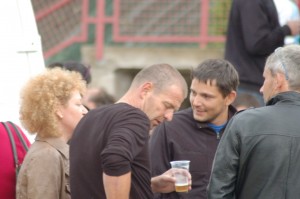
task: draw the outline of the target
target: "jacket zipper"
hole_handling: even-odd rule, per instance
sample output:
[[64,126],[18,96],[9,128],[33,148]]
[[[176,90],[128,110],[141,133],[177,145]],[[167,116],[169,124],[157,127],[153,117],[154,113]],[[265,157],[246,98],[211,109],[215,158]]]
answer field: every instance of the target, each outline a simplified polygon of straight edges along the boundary
[[220,133],[218,131],[216,134],[217,136],[218,141],[220,138]]

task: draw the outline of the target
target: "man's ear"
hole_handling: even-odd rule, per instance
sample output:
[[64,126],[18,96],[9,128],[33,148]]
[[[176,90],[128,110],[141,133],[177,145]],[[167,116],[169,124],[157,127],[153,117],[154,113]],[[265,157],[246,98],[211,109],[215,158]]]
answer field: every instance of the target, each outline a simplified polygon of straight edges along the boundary
[[275,84],[276,91],[281,92],[289,91],[288,90],[288,80],[287,82],[285,74],[281,73],[276,73],[275,76],[275,82],[276,86]]
[[226,97],[226,105],[228,106],[233,103],[236,98],[237,94],[237,92],[235,91],[231,91]]
[[146,96],[149,92],[153,91],[153,83],[149,82],[144,83],[141,87],[141,94],[142,96]]

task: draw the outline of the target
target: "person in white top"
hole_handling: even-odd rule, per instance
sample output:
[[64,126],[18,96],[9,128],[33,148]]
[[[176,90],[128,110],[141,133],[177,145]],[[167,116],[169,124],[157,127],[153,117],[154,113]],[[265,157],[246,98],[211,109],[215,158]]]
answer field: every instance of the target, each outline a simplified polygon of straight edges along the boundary
[[[279,22],[281,26],[285,25],[288,21],[293,20],[299,20],[299,9],[297,5],[294,0],[274,0],[275,5],[277,10]],[[299,42],[300,36],[298,35],[294,36],[286,36],[284,41],[285,45],[294,44],[299,44]],[[300,28],[300,23],[299,25],[299,30]]]

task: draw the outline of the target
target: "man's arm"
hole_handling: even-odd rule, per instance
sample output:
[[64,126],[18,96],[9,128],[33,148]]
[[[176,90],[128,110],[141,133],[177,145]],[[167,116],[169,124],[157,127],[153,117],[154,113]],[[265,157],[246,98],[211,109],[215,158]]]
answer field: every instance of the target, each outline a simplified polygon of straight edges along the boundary
[[287,22],[287,26],[289,27],[291,31],[291,35],[298,35],[300,32],[300,21],[298,20],[292,20]]
[[129,199],[130,190],[131,182],[131,172],[125,174],[120,176],[112,176],[106,175],[103,171],[103,182],[106,195],[106,198],[109,199]]
[[238,175],[238,169],[239,165],[240,155],[239,143],[237,135],[239,131],[237,125],[236,118],[232,118],[228,124],[218,146],[213,165],[210,180],[208,187],[208,199],[234,199],[235,197],[236,186],[236,182]]
[[145,147],[146,142],[148,142],[148,137],[149,121],[147,120],[145,115],[134,109],[130,111],[121,111],[119,116],[119,120],[115,121],[114,127],[110,131],[105,148],[102,151],[100,155],[103,172],[100,177],[102,177],[103,181],[104,188],[107,199],[128,199],[130,195],[131,185],[132,163],[135,163],[135,158]]

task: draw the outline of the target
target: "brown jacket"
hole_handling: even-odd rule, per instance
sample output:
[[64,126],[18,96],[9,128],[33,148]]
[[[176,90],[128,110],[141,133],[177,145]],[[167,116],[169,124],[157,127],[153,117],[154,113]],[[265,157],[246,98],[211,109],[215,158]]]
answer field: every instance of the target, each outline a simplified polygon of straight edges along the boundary
[[41,138],[37,137],[35,142],[31,146],[26,156],[21,168],[20,172],[18,176],[17,185],[17,199],[70,199],[69,170],[69,147],[64,141],[59,138]]

